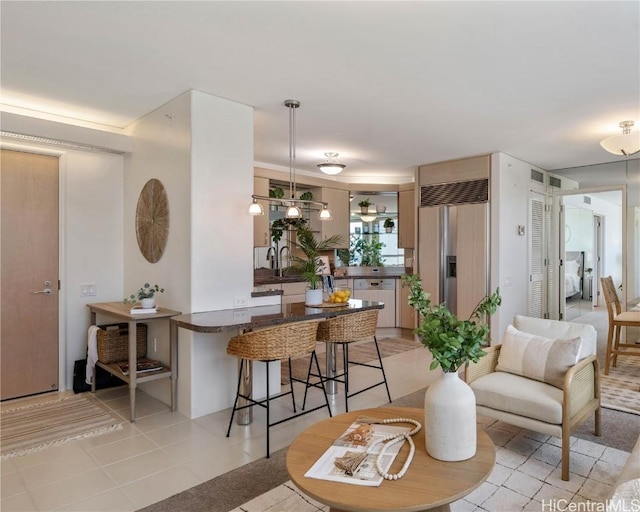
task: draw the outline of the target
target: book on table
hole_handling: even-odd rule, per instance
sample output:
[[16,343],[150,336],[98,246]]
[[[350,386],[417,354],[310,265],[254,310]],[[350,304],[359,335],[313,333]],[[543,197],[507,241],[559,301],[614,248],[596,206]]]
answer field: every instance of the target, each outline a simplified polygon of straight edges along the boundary
[[[142,373],[156,371],[161,369],[164,367],[160,361],[149,359],[144,359],[146,360],[137,361],[137,368],[136,373]],[[129,366],[128,362],[122,362],[117,364],[121,372],[125,375],[129,375]]]
[[[375,443],[390,434],[397,434],[410,431],[410,428],[378,424],[369,424],[357,418],[347,429],[323,454],[309,470],[305,473],[305,477],[346,483],[364,486],[379,486],[384,479],[377,471],[375,466],[376,460],[383,446],[383,443]],[[336,466],[336,460],[358,454],[365,455],[354,471],[348,472]],[[381,464],[384,471],[388,471],[401,448],[402,442],[389,447],[384,454]],[[367,433],[364,437],[356,434],[363,431]],[[354,438],[362,438],[354,442]]]

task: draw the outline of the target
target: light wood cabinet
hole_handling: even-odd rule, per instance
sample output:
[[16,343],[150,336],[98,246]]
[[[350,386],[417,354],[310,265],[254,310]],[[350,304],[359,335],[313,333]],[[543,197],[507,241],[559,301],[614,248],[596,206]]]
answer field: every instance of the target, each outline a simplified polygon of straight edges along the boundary
[[313,215],[310,221],[311,229],[318,232],[319,239],[324,240],[332,236],[337,235],[341,237],[342,242],[339,248],[348,248],[349,244],[349,221],[350,217],[349,206],[349,192],[345,190],[324,187],[312,189],[314,200],[328,202],[332,215],[332,220],[320,221],[317,215]]
[[[253,217],[254,221],[254,247],[267,247],[271,245],[269,219],[269,205],[268,201],[260,200],[258,201],[262,206],[265,213],[264,215],[257,215]],[[269,180],[266,178],[258,177],[254,177],[254,194],[266,197],[269,195]]]
[[414,190],[406,190],[398,192],[398,247],[403,248],[414,248],[415,218],[416,214]]
[[398,278],[396,285],[396,311],[397,327],[409,329],[412,329],[416,327],[416,321],[415,310],[408,305],[409,295],[409,286],[403,286],[403,281]]

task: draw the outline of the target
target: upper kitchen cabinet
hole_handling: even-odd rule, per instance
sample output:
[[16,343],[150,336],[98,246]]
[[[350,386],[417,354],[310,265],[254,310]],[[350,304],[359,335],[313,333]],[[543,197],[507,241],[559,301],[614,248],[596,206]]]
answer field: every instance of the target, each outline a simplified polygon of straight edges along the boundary
[[415,227],[415,218],[416,214],[414,190],[401,190],[398,194],[398,248],[414,249]]
[[[269,201],[259,200],[258,202],[262,205],[265,215],[256,215],[253,217],[254,221],[254,247],[267,247],[271,245],[270,232],[269,205]],[[254,194],[265,197],[269,197],[269,179],[261,177],[254,177]]]
[[311,188],[314,200],[328,203],[328,207],[332,214],[332,220],[320,221],[317,215],[311,216],[310,221],[311,229],[319,233],[318,237],[323,241],[332,236],[337,235],[341,237],[342,243],[339,248],[349,248],[349,223],[350,219],[349,212],[349,192],[345,190],[325,187]]

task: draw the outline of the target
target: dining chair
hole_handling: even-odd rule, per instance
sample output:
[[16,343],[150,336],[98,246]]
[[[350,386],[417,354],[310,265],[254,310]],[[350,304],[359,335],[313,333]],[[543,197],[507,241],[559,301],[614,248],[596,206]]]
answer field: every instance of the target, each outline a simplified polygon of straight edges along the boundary
[[[227,346],[227,353],[236,357],[240,358],[239,373],[236,395],[226,436],[229,437],[233,421],[236,411],[255,406],[259,406],[266,409],[266,458],[270,457],[270,442],[269,431],[271,427],[322,408],[327,407],[330,417],[332,414],[324,386],[314,386],[321,387],[326,404],[298,413],[296,408],[294,390],[294,382],[307,383],[303,380],[292,377],[291,358],[310,354],[310,365],[315,362],[316,368],[320,371],[318,360],[315,350],[317,344],[316,338],[319,320],[309,321],[295,322],[248,332],[236,336],[230,339]],[[247,394],[241,394],[241,387],[244,364],[252,364],[253,360],[266,363],[266,393],[265,398],[257,400]],[[287,359],[289,363],[289,377],[291,389],[271,396],[269,384],[269,370],[271,363]],[[277,421],[271,422],[270,413],[270,402],[276,399],[291,394],[292,400],[293,414]],[[249,404],[237,406],[240,398],[244,399]]]
[[[348,399],[378,386],[384,385],[389,401],[392,402],[387,380],[376,336],[378,313],[377,309],[332,318],[321,322],[318,328],[317,341],[342,346],[343,368],[341,373],[330,376],[319,372],[314,374],[310,363],[306,381],[305,395],[302,408],[305,408],[308,388],[331,381],[344,384],[345,390],[345,409],[348,413]],[[378,369],[382,374],[382,380],[376,383],[354,392],[350,392],[351,386],[349,375],[349,364]],[[373,339],[379,363],[369,363],[357,362],[349,359],[349,344],[368,339]],[[311,377],[320,378],[319,382],[311,383]],[[326,356],[329,358],[329,349]]]
[[629,356],[640,356],[640,344],[632,343],[627,339],[625,343],[620,343],[621,331],[623,327],[640,327],[640,311],[623,311],[621,306],[613,280],[611,276],[601,277],[601,283],[608,313],[608,330],[604,374],[608,376],[610,365],[616,368],[618,355],[621,354]]

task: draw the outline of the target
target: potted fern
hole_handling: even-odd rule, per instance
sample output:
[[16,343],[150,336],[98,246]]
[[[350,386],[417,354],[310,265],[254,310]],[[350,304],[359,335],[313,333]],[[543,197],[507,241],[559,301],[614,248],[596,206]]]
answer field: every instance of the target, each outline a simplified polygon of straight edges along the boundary
[[416,275],[403,275],[403,283],[409,286],[409,305],[419,314],[418,327],[413,331],[423,344],[433,354],[430,371],[440,367],[443,372],[442,378],[429,386],[425,395],[425,446],[430,456],[439,460],[452,461],[465,460],[474,456],[476,451],[476,422],[475,395],[469,386],[459,378],[458,370],[469,362],[476,362],[487,353],[481,348],[488,343],[489,328],[488,317],[493,314],[501,303],[501,297],[498,289],[492,294],[483,298],[476,306],[468,319],[460,319],[448,309],[446,303],[432,304],[428,293],[423,290],[420,278]]
[[311,230],[307,226],[303,226],[297,229],[296,241],[293,244],[302,251],[303,256],[293,254],[292,259],[293,264],[290,269],[301,274],[301,275],[308,283],[308,287],[305,294],[305,303],[308,305],[322,305],[322,272],[324,265],[319,255],[324,251],[332,250],[341,243],[342,239],[339,235],[332,236],[322,241],[318,241]]
[[364,198],[366,199],[360,201],[357,206],[360,206],[362,215],[363,214],[367,214],[368,212],[369,206],[371,205],[371,201],[367,198]]

